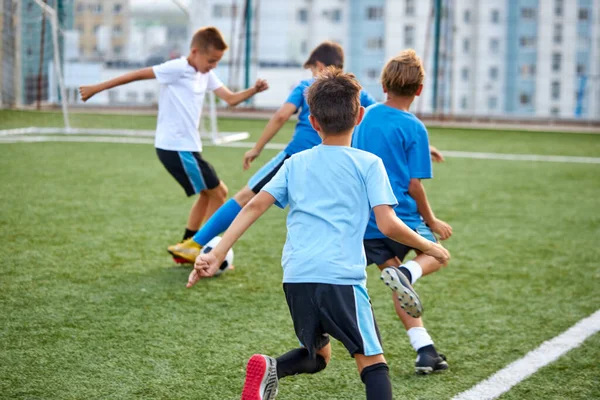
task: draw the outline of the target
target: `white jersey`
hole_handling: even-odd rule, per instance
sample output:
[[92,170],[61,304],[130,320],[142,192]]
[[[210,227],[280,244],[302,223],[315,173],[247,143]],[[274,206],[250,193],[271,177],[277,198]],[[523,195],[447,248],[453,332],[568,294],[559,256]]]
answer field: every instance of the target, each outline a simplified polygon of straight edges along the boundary
[[195,68],[190,65],[184,56],[152,67],[157,80],[160,84],[159,105],[155,143],[155,147],[166,150],[201,152],[202,144],[199,136],[198,129],[204,99],[206,91],[213,91],[224,85],[212,71],[205,74],[197,72]]

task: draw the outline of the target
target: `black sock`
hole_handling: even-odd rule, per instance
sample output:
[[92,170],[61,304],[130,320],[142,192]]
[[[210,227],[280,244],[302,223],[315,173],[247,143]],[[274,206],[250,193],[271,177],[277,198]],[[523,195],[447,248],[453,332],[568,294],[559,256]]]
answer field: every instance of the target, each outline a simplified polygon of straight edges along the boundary
[[398,270],[403,273],[411,284],[412,284],[412,275],[410,271],[405,267],[401,267],[403,266],[399,267],[398,266]]
[[198,231],[196,230],[191,230],[187,228],[186,229],[183,238],[184,241],[188,239],[193,237]]
[[438,353],[433,345],[428,345],[418,349],[418,354],[425,354],[429,355],[433,357],[437,357],[438,355]]
[[366,387],[366,400],[392,400],[392,391],[391,382],[389,376],[389,369],[386,363],[378,363],[364,368],[360,375],[362,380]]
[[326,366],[325,360],[322,356],[317,354],[315,358],[311,358],[307,349],[303,348],[299,348],[290,351],[287,353],[277,358],[277,377],[280,379],[286,376],[294,375],[304,373],[312,374],[323,370]]

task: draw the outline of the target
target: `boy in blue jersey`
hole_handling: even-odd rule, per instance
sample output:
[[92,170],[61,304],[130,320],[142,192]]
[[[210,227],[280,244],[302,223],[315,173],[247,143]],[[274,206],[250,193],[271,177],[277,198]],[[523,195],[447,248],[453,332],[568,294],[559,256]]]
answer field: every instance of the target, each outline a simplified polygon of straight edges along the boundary
[[[272,159],[255,174],[243,188],[217,210],[214,214],[191,239],[185,240],[177,245],[169,246],[168,250],[176,259],[193,263],[200,251],[201,247],[207,244],[214,237],[225,231],[244,206],[268,183],[281,167],[286,159],[297,153],[311,148],[321,143],[321,139],[316,131],[311,126],[308,117],[310,113],[305,94],[306,89],[314,82],[314,77],[302,81],[295,87],[284,104],[269,121],[254,148],[245,153],[243,166],[246,171],[251,164],[260,154],[265,146],[283,126],[294,113],[299,112],[298,121],[291,141],[286,148]],[[341,45],[327,41],[322,43],[313,50],[303,67],[311,70],[314,76],[328,66],[334,66],[343,69],[344,55]],[[361,90],[360,95],[361,106],[367,107],[377,102],[365,91]]]
[[[408,111],[416,96],[421,93],[424,76],[423,67],[414,50],[406,50],[388,62],[382,71],[382,85],[387,97],[386,102],[369,107],[361,124],[354,132],[352,147],[373,153],[382,159],[398,203],[395,209],[396,215],[413,230],[431,242],[436,242],[435,232],[443,241],[451,236],[452,228],[445,222],[436,218],[428,202],[421,179],[432,179],[432,171],[427,130],[421,121]],[[368,264],[375,263],[383,271],[382,278],[393,290],[400,289],[401,295],[405,287],[395,284],[404,279],[413,284],[420,277],[436,271],[442,266],[436,259],[413,248],[390,240],[378,227],[375,214],[372,214],[366,230],[364,243]],[[448,365],[443,355],[438,354],[420,316],[422,309],[417,300],[417,307],[406,306],[394,293],[395,308],[407,331],[411,344],[418,354],[415,366],[416,372],[424,374],[447,369]],[[417,258],[401,265],[402,261],[410,250],[417,250]]]
[[311,110],[309,121],[322,138],[322,144],[294,155],[288,159],[270,181],[242,210],[225,233],[220,243],[209,253],[198,256],[188,282],[189,288],[202,278],[214,275],[228,251],[245,231],[273,204],[283,208],[289,204],[290,208],[287,220],[287,237],[282,256],[283,286],[296,334],[302,346],[277,358],[256,354],[248,361],[242,400],[260,400],[273,399],[277,392],[278,380],[289,375],[319,372],[325,368],[331,356],[330,335],[342,342],[356,362],[360,376],[366,387],[366,399],[379,400],[393,399],[388,370],[366,287],[366,261],[363,245],[363,237],[372,209],[375,215],[377,226],[390,237],[433,257],[445,265],[450,256],[447,250],[415,233],[394,214],[393,206],[397,203],[381,160],[372,154],[350,147],[353,129],[361,120],[365,109],[360,106],[360,86],[353,75],[328,67],[309,88],[306,97]]

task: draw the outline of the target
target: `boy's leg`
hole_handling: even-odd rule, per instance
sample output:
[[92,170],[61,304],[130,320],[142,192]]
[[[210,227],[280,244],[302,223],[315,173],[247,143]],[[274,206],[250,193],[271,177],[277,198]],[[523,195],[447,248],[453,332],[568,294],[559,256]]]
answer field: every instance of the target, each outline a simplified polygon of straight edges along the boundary
[[392,399],[392,392],[391,381],[389,377],[389,368],[383,355],[383,354],[368,356],[360,354],[354,354],[355,359],[362,382],[365,384],[366,394],[366,400]]
[[205,217],[207,208],[209,203],[209,197],[205,195],[199,194],[190,211],[186,228],[183,238],[183,242],[184,241],[194,236],[195,233],[197,232]]

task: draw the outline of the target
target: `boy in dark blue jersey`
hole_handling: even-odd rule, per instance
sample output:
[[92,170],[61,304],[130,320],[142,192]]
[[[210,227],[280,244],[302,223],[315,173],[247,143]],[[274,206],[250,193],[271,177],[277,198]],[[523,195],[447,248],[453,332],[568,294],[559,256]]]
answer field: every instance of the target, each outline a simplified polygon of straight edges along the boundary
[[[437,242],[434,232],[444,241],[452,235],[452,227],[435,216],[428,202],[421,180],[433,178],[427,130],[421,121],[409,111],[409,107],[422,90],[424,77],[423,65],[413,49],[404,51],[387,63],[382,72],[382,85],[387,97],[386,101],[368,108],[362,123],[356,129],[353,138],[353,147],[373,153],[382,159],[398,203],[395,209],[396,215],[413,230],[431,242]],[[411,344],[418,354],[415,366],[415,372],[425,374],[446,369],[448,365],[443,355],[438,354],[420,316],[422,308],[417,300],[415,307],[402,301],[403,292],[420,277],[436,271],[442,266],[437,260],[410,247],[390,240],[379,229],[372,213],[365,235],[364,245],[368,263],[375,263],[383,271],[382,278],[395,291],[394,298],[395,308],[407,331]],[[415,259],[401,264],[409,250],[416,250],[418,255]]]

